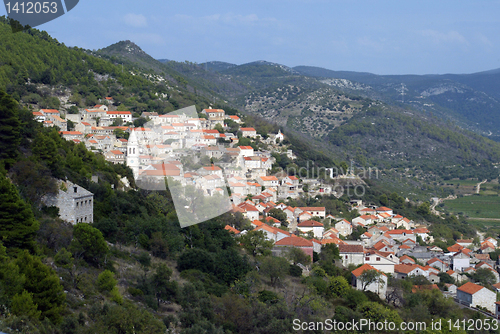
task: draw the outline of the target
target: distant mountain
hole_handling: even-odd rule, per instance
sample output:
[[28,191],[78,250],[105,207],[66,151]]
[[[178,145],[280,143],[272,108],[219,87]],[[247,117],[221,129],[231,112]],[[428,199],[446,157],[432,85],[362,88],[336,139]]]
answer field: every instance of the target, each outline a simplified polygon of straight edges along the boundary
[[330,82],[326,79],[344,79],[363,84],[367,89],[349,87],[351,92],[356,92],[365,96],[398,105],[407,105],[428,114],[434,114],[452,120],[462,127],[496,139],[500,139],[500,69],[470,74],[418,75],[377,75],[369,73],[342,71],[334,71],[318,67],[298,66],[293,69],[302,74],[317,78],[340,89],[336,82]]
[[137,66],[144,70],[150,70],[158,72],[164,72],[165,70],[164,64],[157,60],[152,57],[145,52],[137,45],[133,42],[129,40],[121,41],[104,48],[97,51],[97,55],[112,57],[114,61],[122,61],[128,64]]
[[220,72],[237,66],[236,64],[226,63],[228,62],[214,61],[210,61],[212,62],[201,63],[200,65],[211,71]]
[[128,40],[119,42],[97,51],[97,55],[105,56],[116,62],[122,61],[131,66],[137,67],[141,70],[151,72],[164,78],[172,84],[183,87],[192,93],[200,94],[211,99],[221,100],[223,95],[229,95],[231,92],[245,90],[242,86],[231,81],[229,81],[217,72],[206,71],[204,67],[198,64],[189,62],[180,62],[164,59],[157,60],[147,54],[137,45]]
[[229,74],[238,76],[255,77],[268,77],[283,76],[287,76],[291,74],[300,74],[291,68],[284,65],[279,64],[265,61],[257,61],[249,63],[236,66],[230,67],[225,70],[220,71],[225,74]]

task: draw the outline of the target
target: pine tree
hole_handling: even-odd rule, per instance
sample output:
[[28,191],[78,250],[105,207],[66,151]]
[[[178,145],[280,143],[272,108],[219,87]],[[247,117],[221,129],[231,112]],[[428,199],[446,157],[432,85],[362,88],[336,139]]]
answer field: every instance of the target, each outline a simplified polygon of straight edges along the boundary
[[31,207],[22,200],[15,186],[0,172],[0,239],[6,248],[17,248],[26,249],[32,252],[35,250],[35,243],[34,238],[39,226],[34,217]]
[[18,153],[18,148],[21,141],[20,123],[17,111],[17,102],[10,96],[0,89],[0,160],[3,160],[7,168],[14,164],[19,152]]
[[32,297],[32,302],[37,305],[37,309],[41,312],[41,318],[49,318],[52,322],[57,323],[61,321],[61,313],[65,307],[65,295],[62,286],[56,273],[46,265],[42,263],[39,257],[32,256],[25,250],[17,259],[15,263],[20,269],[20,273],[24,275],[25,279],[24,288]]

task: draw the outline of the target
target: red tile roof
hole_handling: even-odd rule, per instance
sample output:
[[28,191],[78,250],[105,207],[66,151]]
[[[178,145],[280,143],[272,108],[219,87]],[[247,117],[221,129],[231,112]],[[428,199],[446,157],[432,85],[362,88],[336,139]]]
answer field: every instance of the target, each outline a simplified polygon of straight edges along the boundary
[[415,260],[412,258],[406,255],[402,255],[404,256],[400,257],[400,262],[402,262],[404,260],[408,260],[412,262],[413,263],[415,263]]
[[224,229],[234,233],[234,234],[238,234],[241,232],[236,229],[228,225],[226,225]]
[[472,295],[484,288],[483,286],[478,285],[471,282],[468,282],[466,283],[457,289],[468,294],[470,294]]
[[337,247],[339,248],[339,253],[364,253],[364,247],[361,245],[353,245],[345,244],[341,244]]
[[299,227],[322,227],[325,226],[321,223],[313,220],[307,220],[302,222],[297,225]]
[[383,275],[386,276],[386,275],[378,270],[372,266],[368,264],[365,264],[356,269],[351,272],[355,277],[358,277],[362,275],[364,271],[373,270],[375,270],[379,272]]
[[292,237],[286,237],[276,242],[275,245],[280,246],[285,246],[304,247],[313,247],[313,245],[312,241],[299,237],[294,236]]

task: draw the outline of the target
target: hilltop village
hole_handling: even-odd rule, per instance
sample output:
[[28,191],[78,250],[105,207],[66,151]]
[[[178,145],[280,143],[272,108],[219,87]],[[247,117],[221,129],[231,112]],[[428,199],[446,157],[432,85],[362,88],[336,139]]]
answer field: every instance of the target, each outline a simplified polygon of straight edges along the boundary
[[[247,234],[258,235],[273,243],[272,252],[274,256],[283,256],[292,248],[300,249],[311,260],[300,264],[304,275],[309,275],[314,257],[330,244],[336,244],[340,258],[337,265],[352,269],[352,286],[360,290],[371,291],[383,299],[393,298],[393,290],[388,284],[389,278],[401,280],[414,276],[423,276],[432,284],[413,288],[437,289],[460,304],[498,315],[500,310],[495,293],[500,290],[500,279],[495,261],[490,259],[489,253],[498,250],[498,241],[490,237],[481,239],[478,243],[471,240],[457,240],[456,244],[445,249],[429,245],[434,241],[427,226],[404,217],[388,207],[376,207],[354,199],[350,204],[350,209],[358,214],[351,221],[334,216],[323,207],[291,207],[287,201],[306,196],[327,195],[342,196],[330,186],[315,179],[303,178],[287,170],[271,174],[275,159],[272,153],[285,154],[291,161],[298,159],[284,142],[286,138],[281,131],[264,137],[251,127],[247,127],[238,115],[227,115],[223,109],[204,109],[197,115],[144,113],[139,117],[146,122],[134,127],[135,118],[130,111],[110,111],[107,105],[98,105],[75,114],[62,115],[58,110],[44,109],[33,113],[34,117],[46,127],[56,126],[65,140],[84,144],[89,150],[103,154],[106,160],[115,164],[125,164],[132,169],[135,179],[153,183],[164,183],[166,178],[171,178],[184,186],[192,185],[206,196],[228,193],[232,206],[231,212],[245,220],[244,228],[227,225],[226,229],[239,238]],[[57,198],[47,200],[59,208],[64,219],[73,223],[92,222],[92,194],[77,185],[65,184]],[[471,280],[475,272],[490,273],[494,278],[493,291]],[[249,144],[253,141],[266,143],[268,150],[257,150]],[[107,97],[105,103],[112,103],[112,97]]]

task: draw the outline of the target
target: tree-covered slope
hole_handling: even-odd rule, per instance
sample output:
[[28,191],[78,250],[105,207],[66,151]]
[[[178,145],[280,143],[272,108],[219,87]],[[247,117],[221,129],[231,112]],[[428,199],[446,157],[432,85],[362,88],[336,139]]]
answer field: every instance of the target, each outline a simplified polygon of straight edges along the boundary
[[[69,48],[49,36],[46,32],[32,29],[13,34],[5,18],[0,20],[0,88],[5,90],[21,103],[32,104],[41,108],[61,108],[66,101],[80,108],[92,106],[108,96],[112,96],[116,105],[138,113],[148,110],[163,113],[187,106],[196,104],[201,108],[207,107],[210,100],[187,90],[182,84],[175,87],[161,77],[153,74],[132,63],[114,62],[98,57],[78,48]],[[151,58],[155,62],[162,64]]]
[[440,172],[447,167],[454,165],[475,165],[483,162],[496,163],[500,162],[500,144],[432,117],[422,117],[417,114],[412,114],[406,110],[379,105],[357,114],[343,125],[332,131],[325,139],[332,144],[346,156],[353,158],[357,155],[361,155],[367,158],[373,165],[388,167],[419,167],[429,171]]

